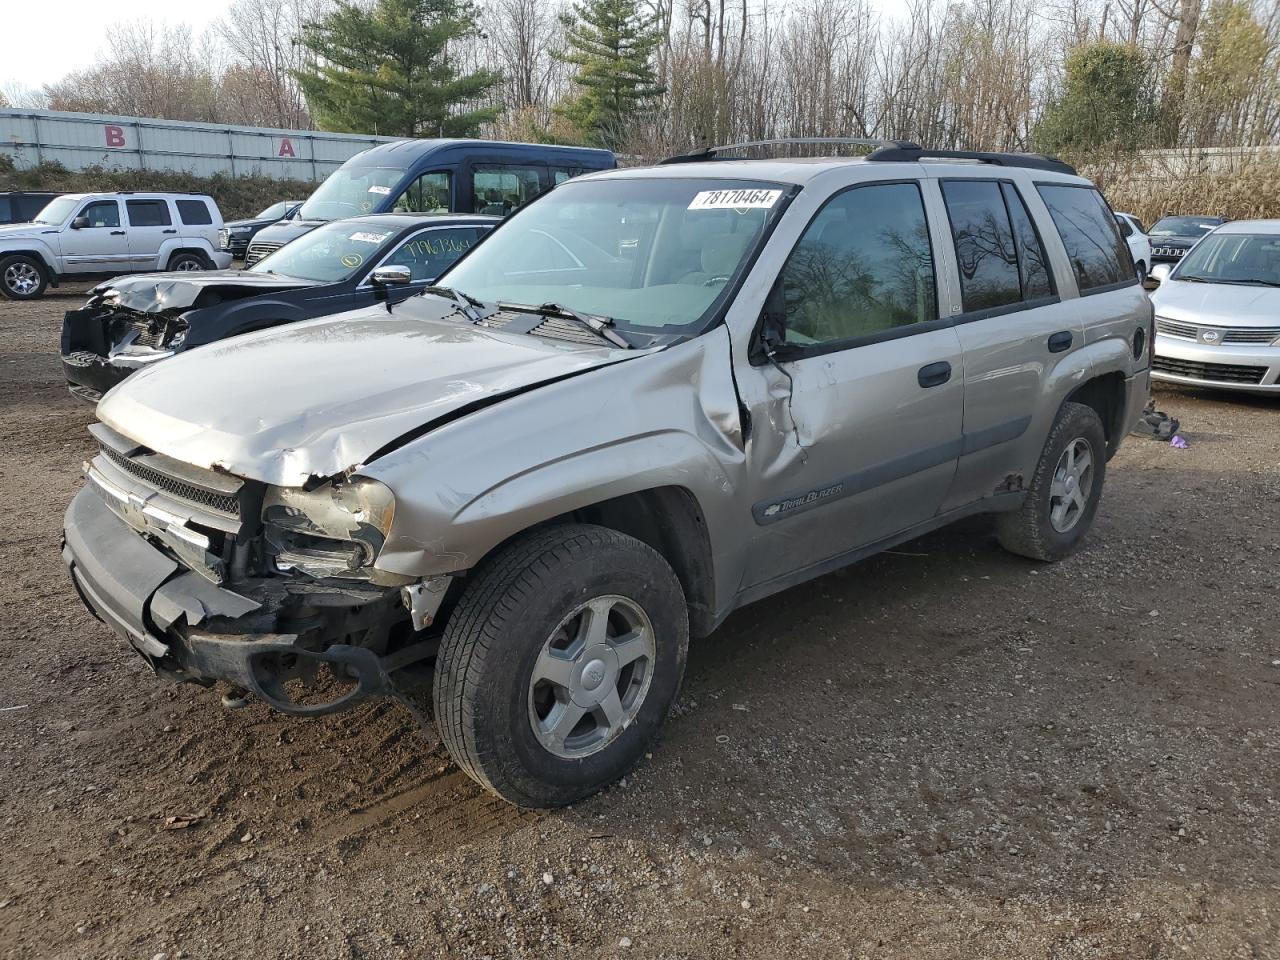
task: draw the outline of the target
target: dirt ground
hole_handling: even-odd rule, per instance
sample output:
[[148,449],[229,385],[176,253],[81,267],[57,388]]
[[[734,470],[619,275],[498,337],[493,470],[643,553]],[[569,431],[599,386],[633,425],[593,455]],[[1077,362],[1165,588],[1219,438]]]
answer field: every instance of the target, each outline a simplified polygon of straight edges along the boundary
[[[316,722],[285,718],[258,706],[227,712],[208,691],[164,686],[74,598],[59,555],[60,520],[91,446],[85,430],[93,411],[65,393],[56,356],[60,315],[80,297],[65,291],[31,306],[0,303],[0,482],[10,521],[0,538],[0,614],[0,956],[18,958],[770,957],[839,958],[1280,958],[1280,723],[1280,577],[1280,402],[1161,391],[1160,406],[1183,419],[1189,450],[1133,438],[1111,465],[1099,520],[1084,552],[1057,566],[1038,566],[1002,553],[981,518],[745,609],[692,651],[685,689],[652,755],[625,783],[573,808],[545,815],[516,810],[482,792],[394,706],[380,704]],[[161,830],[165,816],[200,816],[187,830]]]

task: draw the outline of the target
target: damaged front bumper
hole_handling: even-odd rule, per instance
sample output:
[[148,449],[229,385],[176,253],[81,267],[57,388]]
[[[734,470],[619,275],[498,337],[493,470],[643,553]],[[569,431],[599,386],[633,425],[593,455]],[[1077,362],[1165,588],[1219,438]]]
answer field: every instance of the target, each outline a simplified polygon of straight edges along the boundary
[[[273,708],[290,714],[317,715],[340,711],[372,696],[398,693],[391,675],[402,667],[435,654],[433,642],[417,640],[388,653],[386,639],[394,626],[407,625],[408,613],[397,590],[346,590],[271,578],[251,580],[233,590],[218,585],[159,550],[115,514],[97,490],[87,485],[73,499],[65,516],[63,556],[80,597],[91,612],[121,637],[164,679],[209,684],[221,680],[252,693]],[[300,699],[288,685],[294,679],[310,682],[324,665],[343,689],[328,700]],[[378,649],[352,641],[372,639]]]
[[[136,371],[173,355],[175,351],[162,345],[173,337],[167,325],[170,321],[162,319],[158,324],[139,318],[124,322],[99,305],[67,312],[64,317],[61,341],[61,357],[68,388],[75,397],[95,403],[109,390]],[[113,335],[122,341],[114,342]]]

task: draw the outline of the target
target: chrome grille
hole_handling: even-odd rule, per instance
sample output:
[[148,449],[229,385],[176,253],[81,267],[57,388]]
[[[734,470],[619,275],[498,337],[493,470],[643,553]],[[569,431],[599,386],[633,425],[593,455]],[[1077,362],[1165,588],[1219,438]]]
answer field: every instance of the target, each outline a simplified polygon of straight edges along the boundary
[[1280,337],[1280,327],[1271,327],[1267,328],[1229,328],[1222,339],[1225,344],[1251,345],[1269,344]]
[[1152,363],[1153,370],[1190,379],[1212,382],[1248,384],[1260,384],[1267,371],[1267,367],[1197,362],[1168,357],[1155,356]]
[[213,510],[231,517],[240,517],[240,501],[235,495],[211,491],[167,474],[127,456],[104,444],[100,447],[103,454],[117,467],[151,487],[177,499]]
[[279,249],[284,244],[268,241],[255,241],[249,245],[246,253],[245,260],[246,265],[251,265],[262,259],[269,254]]
[[1197,325],[1156,317],[1156,332],[1162,335],[1194,341],[1198,340],[1201,332],[1205,329],[1219,331],[1221,335],[1220,343],[1230,345],[1268,345],[1280,338],[1280,327],[1252,328],[1230,328],[1212,325]]
[[1195,325],[1178,322],[1156,317],[1156,332],[1163,335],[1192,340],[1197,340],[1197,329]]

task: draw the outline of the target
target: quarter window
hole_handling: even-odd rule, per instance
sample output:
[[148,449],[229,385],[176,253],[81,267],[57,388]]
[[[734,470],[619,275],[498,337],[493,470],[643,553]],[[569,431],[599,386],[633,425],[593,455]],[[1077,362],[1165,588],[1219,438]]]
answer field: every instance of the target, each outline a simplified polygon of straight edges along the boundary
[[110,227],[114,228],[120,226],[120,220],[119,207],[117,201],[99,201],[88,204],[79,215],[86,218],[91,228]]
[[424,174],[416,178],[397,200],[393,208],[395,212],[429,213],[444,213],[450,211],[451,181],[449,172],[440,171]]
[[461,228],[435,229],[418,233],[406,240],[386,261],[387,265],[409,266],[413,280],[432,280],[438,276],[476,243],[481,235],[481,231],[473,227]]
[[127,206],[130,225],[135,227],[156,226],[167,226],[172,223],[167,204],[164,200],[127,200]]
[[786,316],[786,344],[800,346],[847,341],[938,318],[933,257],[923,202],[918,186],[912,183],[874,184],[850,189],[830,199],[810,223],[790,255],[780,277]]
[[541,170],[536,167],[485,165],[476,167],[473,173],[473,190],[474,212],[487,215],[505,216],[537,197],[542,191]]
[[1121,235],[1112,213],[1100,194],[1091,187],[1056,184],[1042,184],[1037,187],[1049,211],[1065,247],[1081,293],[1135,279],[1135,271],[1127,244]]
[[177,200],[176,205],[183,225],[210,225],[213,221],[207,205],[203,200]]

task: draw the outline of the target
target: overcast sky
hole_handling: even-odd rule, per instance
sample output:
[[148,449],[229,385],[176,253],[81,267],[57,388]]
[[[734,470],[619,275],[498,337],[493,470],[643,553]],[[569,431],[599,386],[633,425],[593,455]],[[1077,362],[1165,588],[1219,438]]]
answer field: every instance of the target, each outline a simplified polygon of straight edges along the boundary
[[[227,11],[230,0],[199,0],[193,3],[179,3],[174,0],[42,0],[31,8],[35,13],[32,22],[38,25],[34,42],[21,42],[12,32],[0,58],[0,88],[38,88],[74,70],[92,66],[94,56],[103,46],[106,29],[116,23],[147,17],[160,21],[190,24],[196,34]],[[907,0],[872,0],[873,6],[887,13],[905,7]],[[1,5],[16,4],[19,0],[4,0]]]

